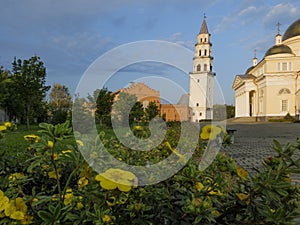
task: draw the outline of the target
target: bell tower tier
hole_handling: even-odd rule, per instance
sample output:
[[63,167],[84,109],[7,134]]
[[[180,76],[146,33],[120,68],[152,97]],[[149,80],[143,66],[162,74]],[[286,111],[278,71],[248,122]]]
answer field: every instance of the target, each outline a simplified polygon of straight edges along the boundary
[[206,22],[206,15],[204,17],[200,31],[197,37],[197,42],[195,45],[195,55],[193,59],[193,72],[190,73],[190,88],[189,105],[193,111],[192,122],[198,122],[202,120],[206,120],[213,119],[213,106],[214,84],[214,78],[215,74],[212,70],[213,66],[212,67],[213,58],[211,52],[212,45],[210,41],[210,34],[209,34]]

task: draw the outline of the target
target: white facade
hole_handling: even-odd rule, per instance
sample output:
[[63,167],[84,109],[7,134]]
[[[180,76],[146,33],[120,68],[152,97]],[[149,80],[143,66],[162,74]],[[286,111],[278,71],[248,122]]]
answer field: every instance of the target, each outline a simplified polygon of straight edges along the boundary
[[260,62],[257,62],[256,56],[253,60],[253,64],[244,74],[236,75],[233,86],[235,93],[235,117],[282,117],[288,114],[288,113],[293,116],[300,114],[300,29],[300,20],[297,20],[288,28],[283,37],[281,36],[279,31],[275,38],[275,45],[268,49],[264,57]]
[[213,58],[211,55],[211,50],[210,35],[208,31],[205,18],[204,19],[201,28],[200,32],[197,37],[197,42],[195,46],[195,55],[193,59],[193,72],[190,73],[190,90],[189,105],[192,109],[193,112],[192,119],[193,122],[198,122],[205,119],[213,119],[213,105],[214,83],[214,79],[215,73],[212,72],[212,64]]

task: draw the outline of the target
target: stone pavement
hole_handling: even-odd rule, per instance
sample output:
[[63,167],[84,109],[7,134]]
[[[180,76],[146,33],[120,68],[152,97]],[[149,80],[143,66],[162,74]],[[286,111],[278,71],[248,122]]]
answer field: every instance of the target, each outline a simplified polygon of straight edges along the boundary
[[[300,137],[300,123],[248,123],[243,124],[229,123],[227,125],[227,129],[235,129],[237,130],[234,135],[234,143],[230,146],[225,148],[224,151],[235,159],[237,163],[243,167],[250,172],[254,172],[254,168],[259,169],[262,165],[262,161],[265,157],[272,156],[276,153],[274,151],[272,148],[273,140],[276,139],[283,145],[288,143],[295,144],[298,137]],[[300,176],[294,176],[293,180],[296,184],[300,184]],[[300,157],[300,150],[297,154],[297,157]]]

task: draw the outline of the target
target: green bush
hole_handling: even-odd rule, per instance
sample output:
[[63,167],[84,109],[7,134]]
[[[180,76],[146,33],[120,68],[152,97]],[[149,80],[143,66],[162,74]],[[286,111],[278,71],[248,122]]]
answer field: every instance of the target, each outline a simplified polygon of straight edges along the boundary
[[[199,163],[205,150],[210,150],[207,146],[207,139],[216,140],[219,135],[224,135],[223,129],[213,126],[203,127],[197,147],[192,158],[186,161],[184,154],[179,152],[175,149],[180,131],[177,126],[168,128],[166,140],[152,151],[134,154],[113,137],[109,139],[102,130],[100,137],[105,146],[116,159],[131,164],[145,165],[145,162],[155,163],[174,152],[178,158],[178,162],[183,159],[186,164],[178,173],[166,180],[156,184],[145,186],[137,186],[141,181],[137,179],[134,173],[115,168],[108,168],[105,172],[98,174],[89,166],[98,163],[107,161],[97,150],[97,141],[82,137],[82,141],[77,141],[78,145],[70,145],[65,148],[60,145],[72,135],[68,122],[59,125],[40,124],[40,136],[32,135],[24,136],[30,146],[25,150],[29,156],[18,167],[14,159],[9,159],[9,155],[0,158],[1,165],[0,174],[1,183],[0,188],[0,224],[150,224],[157,225],[178,224],[290,224],[293,219],[298,216],[299,196],[299,188],[291,183],[291,173],[299,173],[300,165],[300,159],[296,159],[294,153],[300,150],[300,142],[294,145],[288,145],[283,147],[275,140],[274,145],[276,156],[264,159],[263,169],[254,175],[249,174],[224,153],[219,153],[209,167],[203,171],[199,169]],[[136,137],[142,137],[146,136],[147,129],[143,127],[134,127]],[[87,146],[90,152],[83,157],[79,150],[80,146]]]

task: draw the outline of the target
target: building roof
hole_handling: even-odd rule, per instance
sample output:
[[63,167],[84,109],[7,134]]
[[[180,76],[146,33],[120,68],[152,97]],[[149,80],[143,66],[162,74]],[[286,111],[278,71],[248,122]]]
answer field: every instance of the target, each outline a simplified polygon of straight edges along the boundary
[[283,36],[283,39],[282,40],[284,41],[290,38],[300,35],[300,19],[297,20],[289,26]]
[[286,45],[282,44],[280,45],[275,45],[268,49],[268,50],[265,55],[265,57],[268,56],[276,54],[284,53],[288,53],[292,54],[292,51],[290,47]]
[[242,79],[242,80],[255,79],[256,77],[254,75],[250,74],[241,74],[243,75],[238,75],[236,76]]
[[206,20],[204,17],[200,31],[200,34],[208,34],[209,33],[208,30],[206,22]]

